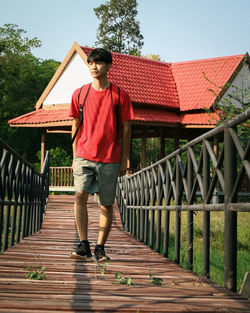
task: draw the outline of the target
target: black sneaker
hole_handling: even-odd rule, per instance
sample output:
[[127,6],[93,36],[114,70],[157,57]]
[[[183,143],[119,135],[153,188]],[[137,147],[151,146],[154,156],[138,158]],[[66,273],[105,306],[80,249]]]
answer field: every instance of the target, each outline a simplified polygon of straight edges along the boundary
[[71,253],[70,257],[73,259],[87,259],[92,258],[91,250],[90,249],[89,241],[88,240],[84,240],[82,241],[81,241],[76,250],[76,251]]
[[97,244],[94,251],[95,257],[96,260],[99,261],[106,261],[110,260],[110,258],[106,256],[104,248],[104,245],[101,245]]

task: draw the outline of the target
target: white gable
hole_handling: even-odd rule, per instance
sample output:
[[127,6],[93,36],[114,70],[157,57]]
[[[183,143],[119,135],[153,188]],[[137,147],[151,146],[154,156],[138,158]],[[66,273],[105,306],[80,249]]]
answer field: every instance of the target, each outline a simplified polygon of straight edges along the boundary
[[62,104],[66,104],[71,102],[72,92],[73,94],[74,90],[80,87],[84,84],[86,84],[92,81],[92,78],[90,73],[88,67],[77,52],[75,52],[57,81],[46,98],[43,103],[44,106],[49,105]]
[[[250,88],[250,70],[249,65],[245,64],[243,66],[237,75],[228,89],[225,93],[222,99],[219,104],[220,105],[226,105],[225,98],[228,98],[228,95],[231,95],[235,93],[236,92],[236,93],[240,95],[240,91],[245,91],[248,89],[246,88]],[[241,107],[239,102],[234,100],[231,100],[234,105],[238,108],[240,108]],[[236,90],[237,89],[232,86],[236,86],[240,89],[239,90],[237,93],[236,91]],[[246,94],[245,97],[244,102],[250,101],[249,99],[250,98],[246,99]],[[248,93],[248,97],[249,97],[249,91]]]

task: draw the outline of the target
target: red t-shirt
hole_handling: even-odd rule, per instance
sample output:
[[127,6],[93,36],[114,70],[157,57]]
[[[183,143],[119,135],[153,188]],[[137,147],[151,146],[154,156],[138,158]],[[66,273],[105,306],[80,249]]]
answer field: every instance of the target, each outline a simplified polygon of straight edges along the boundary
[[[113,101],[112,103],[110,87],[102,91],[97,91],[91,85],[85,104],[83,111],[83,126],[81,129],[81,134],[77,144],[76,152],[76,156],[84,158],[95,162],[112,163],[121,162],[121,147],[120,143],[121,131],[117,135],[116,122],[116,116],[114,111],[115,107],[119,103],[118,96],[118,87],[112,83],[112,93]],[[123,122],[133,119],[133,111],[130,98],[128,94],[124,90],[120,89],[119,122],[121,127]],[[80,98],[78,103],[78,96],[81,88],[75,90],[72,96],[70,111],[70,116],[80,119],[79,108],[82,104],[89,86],[90,85],[85,85],[81,92]]]

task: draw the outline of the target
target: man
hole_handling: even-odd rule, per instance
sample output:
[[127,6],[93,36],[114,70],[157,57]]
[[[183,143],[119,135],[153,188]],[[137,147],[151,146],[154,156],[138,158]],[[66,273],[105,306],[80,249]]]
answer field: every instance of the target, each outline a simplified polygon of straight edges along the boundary
[[[78,89],[73,93],[71,103],[70,114],[73,118],[72,137],[80,127],[73,144],[73,158],[74,180],[76,189],[74,209],[76,225],[80,239],[80,243],[75,252],[71,253],[71,258],[87,259],[92,257],[90,246],[88,239],[88,220],[87,203],[88,195],[97,193],[99,197],[99,201],[101,209],[98,240],[94,252],[96,260],[105,260],[110,259],[106,256],[104,246],[106,242],[111,228],[113,213],[113,204],[115,196],[118,175],[125,175],[127,167],[127,161],[129,156],[130,122],[133,116],[133,112],[130,98],[126,92],[108,81],[107,76],[108,72],[112,65],[112,56],[110,52],[102,48],[98,48],[91,51],[87,59],[90,72],[93,78],[93,82]],[[83,103],[83,122],[81,126],[79,108]]]

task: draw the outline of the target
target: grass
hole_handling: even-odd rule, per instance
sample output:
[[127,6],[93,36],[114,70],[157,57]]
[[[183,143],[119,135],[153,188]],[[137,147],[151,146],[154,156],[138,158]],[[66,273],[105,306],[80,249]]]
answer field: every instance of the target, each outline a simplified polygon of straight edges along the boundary
[[29,266],[26,262],[25,264],[25,269],[28,273],[26,277],[25,277],[26,279],[35,280],[46,280],[47,278],[45,271],[46,270],[45,266],[41,266],[37,268],[38,267],[33,266]]
[[[224,285],[224,212],[210,212],[210,279],[214,282],[222,286]],[[250,214],[247,212],[240,212],[238,215],[238,220],[237,235],[238,239],[237,266],[237,290],[239,291],[246,272],[250,270],[249,262],[250,258]],[[194,231],[193,254],[193,271],[198,274],[202,275],[203,273],[203,212],[195,212],[194,217]],[[180,265],[187,269],[187,241],[186,237],[187,231],[187,212],[181,212],[181,238],[180,261]],[[175,212],[170,212],[170,225],[169,248],[168,255],[169,259],[174,260],[175,220]],[[161,252],[163,255],[163,234],[164,230],[163,228],[165,216],[163,211],[162,218],[162,229]],[[157,213],[155,219],[156,222]]]
[[120,272],[116,272],[115,275],[116,280],[117,284],[127,285],[131,286],[129,285],[132,285],[132,280],[131,278],[127,278],[123,276],[122,277]]

